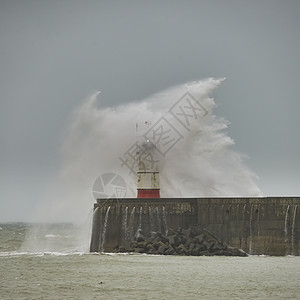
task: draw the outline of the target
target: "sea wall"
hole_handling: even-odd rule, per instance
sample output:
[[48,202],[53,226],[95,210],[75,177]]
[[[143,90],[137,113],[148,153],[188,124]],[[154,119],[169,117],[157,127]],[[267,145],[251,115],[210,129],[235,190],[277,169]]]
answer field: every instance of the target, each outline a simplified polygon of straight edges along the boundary
[[242,249],[250,254],[283,255],[300,255],[300,197],[263,197],[261,198],[162,198],[158,199],[134,198],[110,199],[98,199],[94,206],[93,226],[90,251],[95,252],[111,252],[118,246],[128,246],[136,237],[138,231],[142,230],[144,236],[148,238],[152,232],[160,232],[166,235],[170,229],[187,228],[194,226],[207,229],[214,234],[224,243]]

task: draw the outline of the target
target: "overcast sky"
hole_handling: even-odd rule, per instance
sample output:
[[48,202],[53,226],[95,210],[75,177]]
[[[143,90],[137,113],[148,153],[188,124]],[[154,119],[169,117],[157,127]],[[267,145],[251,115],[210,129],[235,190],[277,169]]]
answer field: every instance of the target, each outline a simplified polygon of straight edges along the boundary
[[277,1],[273,0],[245,1],[241,0],[155,1],[86,1],[66,0],[62,1],[0,0],[0,221],[27,220],[47,188],[48,183],[56,177],[60,169],[60,150],[62,133],[66,126],[71,111],[83,102],[86,97],[96,90],[102,90],[100,102],[106,106],[142,99],[164,88],[189,81],[210,77],[228,78],[213,95],[218,106],[215,113],[231,121],[227,134],[235,140],[234,149],[249,155],[246,165],[260,177],[257,183],[264,195],[300,195],[300,141],[299,137],[300,121],[300,0]]

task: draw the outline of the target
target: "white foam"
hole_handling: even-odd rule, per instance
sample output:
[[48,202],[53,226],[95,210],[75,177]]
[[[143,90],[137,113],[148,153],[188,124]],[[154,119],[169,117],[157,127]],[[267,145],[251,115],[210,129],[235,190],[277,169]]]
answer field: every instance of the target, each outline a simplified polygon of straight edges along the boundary
[[35,256],[39,257],[48,255],[53,256],[62,256],[77,255],[81,255],[90,254],[86,252],[75,251],[73,253],[72,251],[68,252],[58,252],[54,251],[54,252],[49,251],[45,251],[39,252],[41,251],[35,252],[24,252],[13,251],[9,252],[0,252],[0,256],[4,257],[7,256]]
[[44,236],[47,238],[55,238],[62,237],[60,235],[52,234],[48,234]]
[[[245,156],[232,150],[231,146],[235,143],[224,131],[229,123],[222,118],[217,117],[212,113],[216,105],[210,95],[221,83],[223,79],[209,79],[180,85],[154,95],[142,101],[109,108],[99,108],[98,101],[98,92],[89,98],[75,113],[64,143],[63,151],[64,157],[64,166],[62,175],[72,180],[74,199],[83,199],[83,195],[73,183],[82,180],[82,186],[91,186],[96,177],[107,171],[119,173],[125,178],[129,188],[126,196],[136,197],[136,176],[130,176],[129,169],[123,166],[119,158],[136,142],[136,123],[140,124],[138,128],[141,128],[137,135],[141,136],[147,131],[148,127],[142,128],[143,122],[150,120],[153,126],[163,115],[184,137],[160,159],[160,165],[161,197],[234,196],[257,196],[262,194],[255,182],[255,176],[243,163]],[[206,109],[207,115],[199,117],[197,121],[191,124],[189,131],[179,124],[168,111],[187,91]],[[85,173],[85,179],[81,175]]]

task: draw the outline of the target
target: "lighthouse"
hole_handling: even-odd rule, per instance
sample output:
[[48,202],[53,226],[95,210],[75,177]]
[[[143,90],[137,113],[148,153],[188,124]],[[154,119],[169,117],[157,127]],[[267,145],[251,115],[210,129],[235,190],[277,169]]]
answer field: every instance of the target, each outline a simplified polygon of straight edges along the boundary
[[141,144],[140,149],[138,153],[138,166],[137,175],[138,179],[137,186],[137,198],[160,198],[160,193],[159,174],[157,154],[156,147],[150,140],[147,140]]

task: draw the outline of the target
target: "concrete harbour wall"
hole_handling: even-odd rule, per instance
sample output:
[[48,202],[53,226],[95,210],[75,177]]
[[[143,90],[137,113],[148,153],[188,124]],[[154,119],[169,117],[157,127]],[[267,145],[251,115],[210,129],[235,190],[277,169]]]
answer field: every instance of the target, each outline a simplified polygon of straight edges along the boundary
[[176,229],[180,227],[186,229],[192,226],[196,226],[207,229],[224,242],[234,247],[238,247],[251,254],[282,255],[300,255],[300,197],[264,197],[260,198],[162,198],[158,199],[134,198],[110,199],[98,199],[94,206],[93,226],[90,252],[113,251],[115,247],[130,244],[139,229],[143,230],[143,234],[147,239],[153,231],[166,234],[169,229]]

